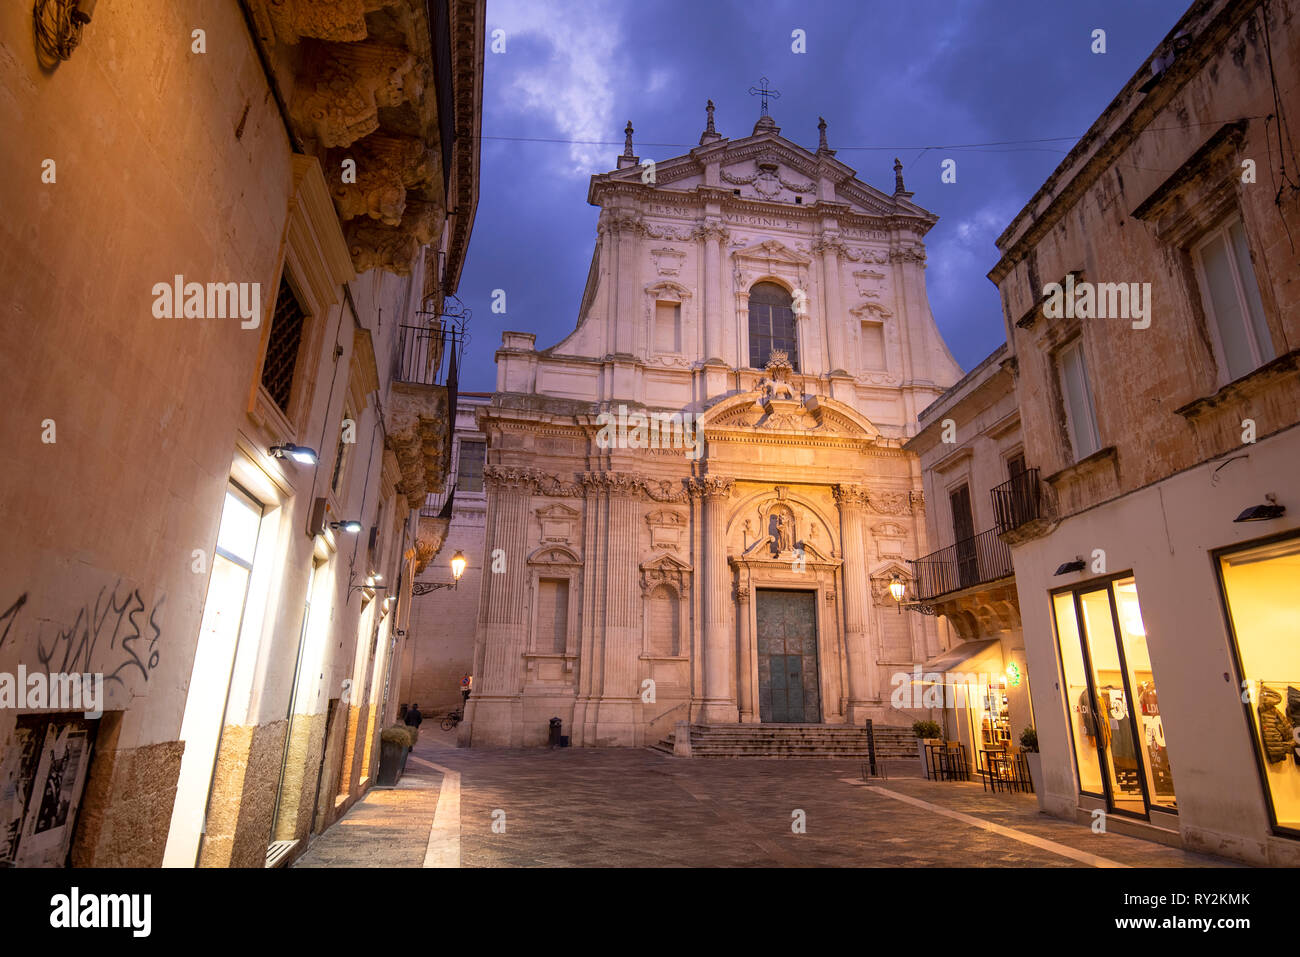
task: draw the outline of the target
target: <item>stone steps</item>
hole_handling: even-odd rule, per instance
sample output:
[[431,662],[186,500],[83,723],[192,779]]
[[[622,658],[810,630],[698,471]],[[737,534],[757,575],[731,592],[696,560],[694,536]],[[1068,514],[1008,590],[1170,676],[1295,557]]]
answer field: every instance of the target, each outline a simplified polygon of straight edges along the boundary
[[[869,754],[867,733],[863,727],[783,724],[709,726],[696,724],[689,727],[693,756],[727,758],[866,758]],[[917,749],[913,733],[908,728],[876,727],[874,731],[877,758],[917,758]],[[674,753],[675,731],[649,748],[668,755]]]

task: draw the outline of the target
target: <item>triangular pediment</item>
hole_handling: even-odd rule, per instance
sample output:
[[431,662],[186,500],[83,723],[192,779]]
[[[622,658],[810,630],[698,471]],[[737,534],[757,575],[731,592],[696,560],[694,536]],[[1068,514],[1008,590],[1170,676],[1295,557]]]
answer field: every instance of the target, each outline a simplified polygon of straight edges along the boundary
[[[654,184],[645,182],[647,157],[642,157],[639,164],[594,176],[592,182],[637,184],[674,192],[688,192],[705,185],[706,164],[719,163],[719,188],[739,192],[742,199],[791,204],[809,205],[818,202],[818,181],[826,177],[835,187],[835,196],[821,198],[847,207],[848,212],[873,217],[916,217],[931,225],[938,218],[903,195],[890,195],[858,179],[858,172],[834,157],[834,150],[814,152],[768,129],[740,139],[721,139],[679,156],[654,160]],[[885,180],[893,173],[885,166],[878,173]]]
[[774,239],[768,239],[750,246],[737,248],[732,254],[734,260],[749,261],[766,265],[779,264],[805,266],[811,263],[811,258],[795,250]]
[[691,572],[690,564],[670,554],[666,554],[651,560],[641,563],[639,567],[642,572],[657,571],[679,573]]

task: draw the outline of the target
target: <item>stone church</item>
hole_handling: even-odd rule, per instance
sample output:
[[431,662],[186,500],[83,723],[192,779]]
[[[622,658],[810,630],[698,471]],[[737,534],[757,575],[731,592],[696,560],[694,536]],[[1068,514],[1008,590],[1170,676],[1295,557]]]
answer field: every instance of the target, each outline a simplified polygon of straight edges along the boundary
[[[497,355],[498,389],[477,420],[487,440],[487,525],[475,646],[473,692],[461,730],[462,745],[530,746],[545,742],[550,718],[559,717],[574,746],[636,746],[652,743],[683,720],[698,724],[909,724],[914,716],[890,709],[891,680],[941,651],[935,619],[900,610],[888,590],[893,576],[911,582],[905,558],[927,553],[919,459],[902,448],[920,412],[963,374],[936,329],[926,295],[924,237],[938,217],[913,203],[896,160],[892,195],[866,184],[829,148],[824,120],[815,151],[786,139],[765,109],[750,135],[731,140],[715,130],[712,102],[697,149],[650,166],[634,155],[631,124],[616,170],[592,177],[588,201],[601,209],[592,264],[572,334],[541,350],[530,333],[506,332]],[[604,427],[619,415],[629,428]]]

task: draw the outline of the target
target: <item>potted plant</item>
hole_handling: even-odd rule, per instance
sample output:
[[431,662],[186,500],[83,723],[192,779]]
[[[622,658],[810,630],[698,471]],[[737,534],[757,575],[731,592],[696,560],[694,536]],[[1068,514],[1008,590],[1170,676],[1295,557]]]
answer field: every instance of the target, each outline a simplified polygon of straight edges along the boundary
[[942,730],[939,724],[932,720],[916,720],[911,727],[918,742],[918,753],[922,764],[922,768],[929,777],[929,770],[926,751],[926,744],[942,741]]
[[1020,741],[1029,769],[1032,786],[1041,807],[1043,802],[1043,780],[1041,760],[1036,729],[1031,726],[1021,730]]
[[402,725],[394,725],[381,731],[381,745],[380,764],[377,782],[379,786],[394,786],[403,773],[407,756],[414,744],[412,733],[415,729]]

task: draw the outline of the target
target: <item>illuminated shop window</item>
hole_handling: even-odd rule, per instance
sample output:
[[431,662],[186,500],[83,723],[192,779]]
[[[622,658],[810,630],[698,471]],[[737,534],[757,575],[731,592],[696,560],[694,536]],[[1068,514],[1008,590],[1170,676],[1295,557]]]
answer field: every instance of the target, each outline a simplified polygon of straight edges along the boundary
[[1243,681],[1242,698],[1258,752],[1275,827],[1300,837],[1300,715],[1300,588],[1300,536],[1286,540],[1221,555],[1218,560],[1223,592]]
[[1126,576],[1107,581],[1090,583],[1053,596],[1055,618],[1081,791],[1106,797],[1111,809],[1144,816],[1153,808],[1176,813],[1176,799],[1156,685],[1134,578]]

